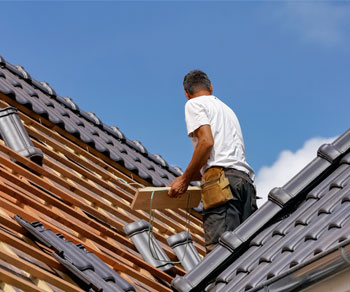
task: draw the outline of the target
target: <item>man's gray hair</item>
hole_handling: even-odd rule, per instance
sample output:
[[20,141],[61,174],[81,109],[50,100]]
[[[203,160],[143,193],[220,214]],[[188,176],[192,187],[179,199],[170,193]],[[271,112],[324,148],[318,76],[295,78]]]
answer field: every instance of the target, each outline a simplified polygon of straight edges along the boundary
[[184,78],[183,85],[186,92],[192,95],[193,94],[197,91],[200,90],[206,90],[210,91],[211,82],[207,74],[200,70],[191,70]]

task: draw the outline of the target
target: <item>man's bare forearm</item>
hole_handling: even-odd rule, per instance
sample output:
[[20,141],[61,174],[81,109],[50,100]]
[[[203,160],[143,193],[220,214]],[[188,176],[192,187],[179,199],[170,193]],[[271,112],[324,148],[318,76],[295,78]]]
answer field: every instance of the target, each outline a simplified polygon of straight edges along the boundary
[[214,142],[212,135],[211,128],[209,125],[204,125],[197,129],[193,134],[199,139],[196,146],[191,160],[183,175],[175,179],[170,185],[171,188],[168,194],[171,197],[176,197],[180,195],[186,191],[190,182],[198,178],[200,170],[206,163],[210,155]]
[[209,142],[211,141],[203,140],[205,141],[199,141],[198,142],[194,150],[194,152],[191,160],[183,175],[186,179],[188,181],[198,180],[199,177],[200,179],[200,169],[205,165],[209,158],[213,144]]

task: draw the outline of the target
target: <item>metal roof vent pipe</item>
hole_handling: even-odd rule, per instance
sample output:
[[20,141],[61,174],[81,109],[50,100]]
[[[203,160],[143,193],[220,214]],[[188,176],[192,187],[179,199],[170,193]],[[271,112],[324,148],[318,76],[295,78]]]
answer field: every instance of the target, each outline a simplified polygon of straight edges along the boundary
[[42,166],[43,154],[41,150],[37,148],[35,148],[29,137],[29,136],[24,127],[17,112],[17,109],[13,107],[8,107],[0,110],[0,134],[6,145],[18,153],[28,158],[32,161]]
[[193,244],[192,236],[187,232],[180,232],[182,233],[175,234],[167,238],[168,243],[175,253],[178,259],[181,263],[184,269],[188,272],[198,264],[201,260],[201,258]]
[[163,271],[168,273],[172,273],[173,267],[169,258],[159,244],[150,231],[150,227],[149,223],[144,220],[140,220],[132,223],[130,223],[124,226],[124,231],[129,237],[132,241],[138,251],[146,262]]

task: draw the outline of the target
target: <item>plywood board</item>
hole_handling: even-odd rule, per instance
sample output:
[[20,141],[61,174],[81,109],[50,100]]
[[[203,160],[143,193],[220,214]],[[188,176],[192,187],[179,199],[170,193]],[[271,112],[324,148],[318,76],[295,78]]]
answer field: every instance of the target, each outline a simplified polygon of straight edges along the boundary
[[175,209],[180,208],[184,209],[197,207],[200,201],[201,197],[201,188],[194,186],[190,186],[186,193],[177,198],[172,198],[168,196],[168,192],[170,189],[170,187],[147,187],[138,189],[132,203],[131,208],[135,210],[150,210],[152,193],[153,193],[152,205],[152,209]]

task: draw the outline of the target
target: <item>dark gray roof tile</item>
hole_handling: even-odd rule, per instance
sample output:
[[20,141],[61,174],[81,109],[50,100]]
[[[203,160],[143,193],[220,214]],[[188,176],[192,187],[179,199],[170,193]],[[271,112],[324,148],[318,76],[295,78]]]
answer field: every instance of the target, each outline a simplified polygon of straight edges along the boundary
[[20,88],[24,89],[23,88],[23,87],[21,83],[17,80],[13,79],[11,79],[9,80],[12,85],[12,86]]
[[109,145],[113,145],[111,146],[115,145],[113,144],[113,140],[110,138],[112,137],[110,137],[104,133],[98,136],[103,140],[103,142]]
[[24,68],[23,66],[17,65],[15,66],[20,73],[22,78],[26,80],[30,80],[29,81],[31,80],[31,76],[29,74]]
[[170,260],[158,242],[154,237],[152,233],[149,233],[150,229],[150,226],[148,222],[144,220],[140,220],[128,224],[123,227],[126,234],[132,241],[138,251],[142,256],[145,261],[154,266],[164,271],[169,271],[173,269],[173,266],[170,262]]
[[113,150],[112,152],[110,149],[109,156],[113,161],[120,163],[124,163],[124,161],[120,154],[121,153],[117,153],[119,152]]
[[[320,243],[321,241],[325,250],[333,246],[331,245],[338,242],[334,238],[334,233],[333,237],[327,236],[329,234],[324,230],[320,229],[322,234],[325,235],[324,237],[310,238],[303,241],[299,241],[299,245],[294,249],[283,251],[279,254],[275,261],[271,262],[271,264],[263,267],[264,271],[259,267],[258,275],[250,276],[255,279],[247,280],[248,284],[247,283],[246,287],[254,287],[258,285],[261,281],[267,280],[278,275],[282,272],[286,271],[286,269],[293,267],[298,264],[301,264],[310,257],[307,256],[315,249],[315,245],[318,245],[318,239]],[[347,218],[343,218],[343,221],[348,220]],[[231,283],[229,287],[232,287]],[[234,287],[238,288],[237,286]]]
[[[53,123],[59,126],[60,127],[64,128],[65,127],[65,123],[64,118],[59,116],[56,112],[52,111],[46,107],[46,110],[44,107],[43,109],[48,112],[48,120]],[[39,114],[38,111],[37,113]]]
[[6,68],[14,74],[23,79],[24,79],[24,76],[22,72],[15,66],[7,62],[4,63],[4,64]]
[[331,144],[320,147],[317,157],[310,163],[290,181],[282,187],[270,192],[268,201],[233,232],[227,232],[220,239],[220,244],[196,267],[184,276],[173,280],[172,287],[179,292],[202,290],[211,279],[216,278],[216,291],[234,291],[239,292],[258,289],[267,281],[271,281],[295,265],[302,265],[306,260],[310,260],[319,251],[325,252],[330,247],[335,248],[342,238],[346,238],[344,228],[349,225],[350,211],[350,186],[349,182],[350,172],[349,162],[350,148],[350,129]]
[[65,240],[64,236],[60,234],[54,234],[51,230],[47,229],[39,222],[30,223],[17,215],[15,217],[16,221],[32,234],[36,240],[38,240],[55,251],[54,256],[56,259],[82,281],[97,291],[109,291],[113,292],[118,291],[135,291],[134,287],[108,266],[94,254],[85,250],[84,246],[80,244],[76,246],[73,242]]
[[[314,208],[316,211],[322,208],[329,201],[333,202],[333,196],[331,195],[327,196],[327,200],[317,201],[314,199],[308,199],[289,217],[277,224],[272,225],[267,229],[260,233],[257,237],[252,240],[253,246],[255,241],[259,242],[261,238],[265,238],[266,245],[262,247],[253,249],[252,247],[236,261],[233,265],[220,275],[217,279],[218,282],[230,282],[234,277],[235,273],[243,272],[251,272],[252,264],[258,259],[262,262],[267,262],[271,261],[273,253],[278,251],[277,242],[282,242],[281,251],[293,251],[295,243],[294,238],[297,238],[298,243],[300,239],[296,236],[299,229],[299,236],[300,233],[313,217],[308,216],[307,215],[310,209]],[[348,173],[349,168],[340,166],[342,173],[337,170],[326,180],[322,184],[324,190],[329,190],[329,186],[333,177],[333,179],[338,176],[343,177]],[[280,236],[287,233],[287,237]],[[339,189],[331,191],[334,192],[339,191]],[[317,226],[318,221],[316,221],[315,226]],[[273,235],[281,235],[278,237]],[[315,214],[315,210],[313,214],[314,217]],[[307,237],[308,233],[304,236]],[[268,234],[272,234],[269,237]],[[235,285],[233,283],[231,287]],[[314,232],[318,230],[313,230]]]
[[[63,100],[61,100],[64,104],[74,112],[80,111],[79,107],[76,104],[70,97],[63,97]],[[59,98],[58,100],[60,100]]]
[[317,199],[317,200],[321,198],[325,195],[335,182],[340,182],[336,184],[340,186],[342,180],[346,179],[349,177],[350,167],[347,165],[340,165],[335,171],[326,178],[318,185],[307,194],[306,199],[312,198]]
[[94,124],[95,124],[95,122],[94,118],[91,117],[88,113],[89,112],[86,112],[80,109],[80,110],[79,114],[87,120]]
[[[0,78],[0,92],[12,98],[14,98],[16,95],[13,89],[13,87],[6,82],[6,79],[2,78]],[[27,103],[29,103],[28,99],[27,101],[26,99]]]
[[88,116],[91,118],[93,123],[98,126],[101,126],[102,122],[101,121],[95,114],[91,112],[87,112]]
[[178,259],[179,260],[186,271],[189,271],[198,264],[201,260],[201,258],[198,253],[193,244],[192,237],[189,232],[180,232],[182,233],[175,234],[167,238],[167,241],[169,245],[174,251]]
[[180,176],[184,173],[183,172],[181,168],[176,166],[174,167],[170,166],[169,169],[170,172],[176,176]]
[[5,66],[6,64],[6,63],[5,59],[1,56],[0,57],[0,66]]
[[[99,290],[97,291],[110,292],[122,292],[125,290],[123,290],[117,286],[112,282],[107,282],[105,281],[98,275],[93,271],[89,270],[85,270],[87,271],[83,271],[83,273],[86,278],[90,279]],[[95,289],[92,291],[96,291]]]
[[109,131],[112,135],[118,139],[119,139],[124,142],[125,142],[126,139],[125,136],[118,127],[114,126],[111,126],[107,128],[108,130],[106,131]]
[[[304,212],[299,213],[299,222],[303,217],[306,224],[293,224],[295,216],[290,216],[281,221],[281,225],[289,222],[291,229],[286,236],[282,237],[277,241],[270,240],[266,242],[267,249],[262,249],[259,251],[255,248],[251,254],[252,246],[248,249],[247,254],[243,254],[237,261],[242,261],[247,265],[250,259],[254,264],[248,268],[242,268],[241,264],[238,269],[236,263],[229,267],[222,275],[218,277],[217,281],[221,283],[228,283],[225,287],[221,284],[222,291],[232,291],[229,289],[235,289],[235,291],[244,291],[255,287],[263,282],[276,276],[290,268],[302,263],[306,260],[318,253],[326,250],[332,246],[336,245],[340,237],[347,233],[343,227],[347,227],[350,219],[350,202],[343,199],[349,196],[350,190],[350,185],[347,185],[342,188],[328,188],[331,183],[329,180],[327,185],[323,186],[329,192],[318,201],[312,200],[314,204],[310,204],[310,200],[306,200],[296,211],[302,210]],[[243,270],[249,271],[249,275],[240,278],[238,283],[233,275]],[[346,167],[342,170],[348,174],[350,168]],[[253,260],[259,257],[259,265]],[[226,275],[231,271],[230,278]]]
[[150,154],[144,146],[137,140],[132,141],[126,138],[124,134],[118,127],[105,125],[96,115],[90,112],[82,111],[70,97],[60,97],[48,83],[44,82],[39,82],[30,77],[29,73],[19,66],[14,66],[8,63],[2,58],[0,73],[0,92],[14,99],[19,103],[33,110],[34,112],[70,133],[87,144],[124,166],[129,170],[140,176],[156,186],[164,186],[169,184],[174,177],[181,175],[181,169],[169,166],[167,162],[158,154]]
[[147,149],[145,148],[141,142],[137,140],[133,140],[133,142],[136,146],[137,150],[141,153],[145,155],[149,154],[148,153]]
[[278,221],[270,226],[263,232],[262,232],[250,241],[250,246],[256,246],[258,247],[264,245],[264,244],[268,239],[271,235],[270,235],[272,231],[272,236],[277,235],[283,236],[285,233],[277,229],[278,223]]

